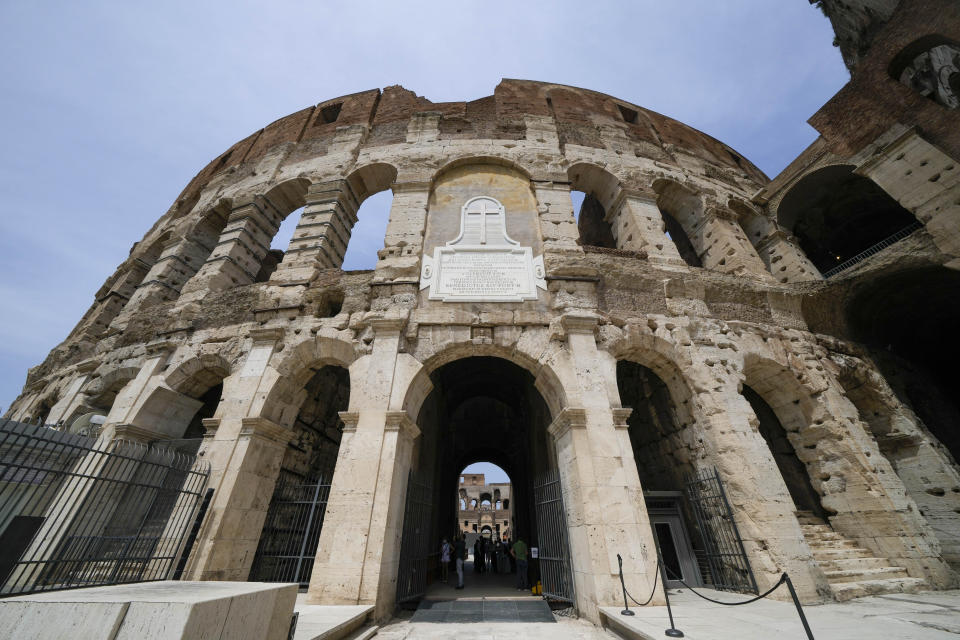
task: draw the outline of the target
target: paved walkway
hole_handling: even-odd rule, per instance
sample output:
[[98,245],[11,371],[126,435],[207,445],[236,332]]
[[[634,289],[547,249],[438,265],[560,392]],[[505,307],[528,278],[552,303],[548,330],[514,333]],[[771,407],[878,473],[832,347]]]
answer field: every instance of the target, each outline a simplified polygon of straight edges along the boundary
[[456,599],[460,600],[485,598],[489,599],[506,598],[512,599],[521,598],[540,598],[531,594],[530,590],[520,591],[516,589],[517,574],[510,574],[486,572],[481,574],[473,572],[473,562],[467,562],[465,566],[464,590],[455,589],[457,577],[455,571],[451,571],[448,584],[437,581],[428,588],[426,598],[432,600],[443,600]]
[[[941,591],[912,594],[893,594],[856,599],[843,603],[833,603],[803,607],[816,640],[852,640],[860,638],[910,640],[960,640],[960,591]],[[793,604],[767,599],[743,606],[722,606],[705,601],[686,589],[671,591],[675,627],[685,633],[686,640],[805,640],[806,636]],[[621,607],[606,607],[601,609],[613,626],[619,624],[629,627],[636,635],[617,630],[623,637],[662,639],[669,624],[665,607],[630,608],[637,613],[632,617],[620,616]],[[724,601],[747,600],[747,596],[702,589],[697,589],[710,597]]]

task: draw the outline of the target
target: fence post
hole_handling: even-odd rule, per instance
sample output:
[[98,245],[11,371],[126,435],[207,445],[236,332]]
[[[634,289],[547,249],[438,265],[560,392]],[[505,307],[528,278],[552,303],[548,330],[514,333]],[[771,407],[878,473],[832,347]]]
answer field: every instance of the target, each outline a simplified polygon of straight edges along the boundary
[[792,599],[802,623],[808,639],[810,640],[814,640],[810,627],[804,613],[800,602],[798,598],[791,580],[788,574],[784,573],[783,575]]

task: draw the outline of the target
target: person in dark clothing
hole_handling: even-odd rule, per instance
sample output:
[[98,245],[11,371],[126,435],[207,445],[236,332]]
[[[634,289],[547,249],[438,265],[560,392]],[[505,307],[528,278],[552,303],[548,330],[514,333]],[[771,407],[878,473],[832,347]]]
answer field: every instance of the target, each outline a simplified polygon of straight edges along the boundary
[[483,548],[482,537],[478,537],[473,547],[474,555],[474,573],[483,573]]
[[467,556],[467,551],[464,536],[461,534],[455,538],[453,553],[456,565],[456,569],[458,582],[456,589],[464,589],[464,573],[463,568],[464,562]]

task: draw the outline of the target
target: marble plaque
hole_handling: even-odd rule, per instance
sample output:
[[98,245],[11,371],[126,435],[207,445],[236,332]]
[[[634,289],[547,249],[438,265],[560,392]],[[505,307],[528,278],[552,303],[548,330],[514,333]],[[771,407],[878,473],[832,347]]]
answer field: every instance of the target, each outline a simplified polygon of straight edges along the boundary
[[533,257],[531,247],[523,247],[508,237],[506,231],[504,207],[496,200],[488,197],[477,197],[468,201],[462,208],[460,236],[443,246],[435,248],[433,257],[423,256],[420,289],[430,288],[429,299],[447,302],[518,302],[537,298],[537,289],[546,289],[543,256]]

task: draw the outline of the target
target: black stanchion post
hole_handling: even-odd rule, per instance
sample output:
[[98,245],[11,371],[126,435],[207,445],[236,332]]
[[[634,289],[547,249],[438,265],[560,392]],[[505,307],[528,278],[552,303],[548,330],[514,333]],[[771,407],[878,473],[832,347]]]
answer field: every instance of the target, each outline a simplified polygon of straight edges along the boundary
[[621,611],[621,615],[628,616],[634,616],[635,614],[633,611],[629,610],[629,606],[627,601],[627,597],[622,569],[622,558],[620,554],[617,554],[619,569],[619,573],[623,595],[625,609]]
[[808,639],[810,640],[814,640],[814,637],[810,628],[791,580],[788,574],[784,572],[783,576],[802,623]]
[[660,573],[670,624],[670,628],[665,631],[665,635],[669,637],[680,638],[684,637],[684,633],[676,628],[673,620],[667,585],[667,580],[665,570],[660,559],[659,547],[657,550],[658,562],[658,569]]

